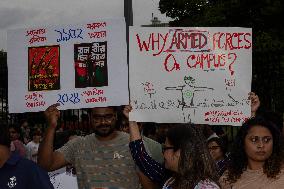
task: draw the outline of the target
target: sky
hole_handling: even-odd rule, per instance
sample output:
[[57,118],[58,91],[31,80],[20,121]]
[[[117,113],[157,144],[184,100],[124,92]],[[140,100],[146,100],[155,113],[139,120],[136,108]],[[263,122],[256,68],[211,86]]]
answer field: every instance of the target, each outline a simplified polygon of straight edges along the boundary
[[[88,20],[95,18],[99,18],[124,17],[124,0],[80,0],[82,1],[74,0],[0,0],[0,48],[7,52],[7,40],[6,38],[8,29],[23,28],[38,26],[58,25],[78,22]],[[158,4],[159,0],[133,0],[133,25],[151,24],[152,13],[163,22],[168,22],[170,19],[160,13],[158,9]]]
[[158,9],[159,0],[132,0],[133,4],[133,21],[134,25],[151,24],[152,14],[153,12],[154,17],[158,17],[162,22],[168,22],[172,19],[168,17],[166,17],[163,13],[162,15]]

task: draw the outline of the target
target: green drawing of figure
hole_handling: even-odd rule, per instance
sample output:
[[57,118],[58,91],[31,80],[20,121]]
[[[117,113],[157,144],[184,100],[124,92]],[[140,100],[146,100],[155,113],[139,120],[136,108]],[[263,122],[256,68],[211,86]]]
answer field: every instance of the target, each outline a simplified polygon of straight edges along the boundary
[[200,87],[195,85],[195,80],[193,77],[189,76],[184,76],[184,85],[173,87],[167,87],[164,89],[169,90],[176,90],[181,91],[181,95],[182,99],[180,100],[179,101],[179,105],[182,105],[182,108],[193,107],[195,107],[194,100],[194,99],[196,92],[210,90],[214,90],[213,88],[205,87]]

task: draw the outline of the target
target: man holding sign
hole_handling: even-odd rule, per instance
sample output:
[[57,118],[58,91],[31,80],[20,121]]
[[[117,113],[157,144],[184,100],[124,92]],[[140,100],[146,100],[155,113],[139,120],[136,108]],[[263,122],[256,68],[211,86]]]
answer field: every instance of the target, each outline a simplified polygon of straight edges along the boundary
[[55,170],[67,165],[69,163],[73,164],[76,167],[79,188],[86,188],[90,189],[101,188],[129,188],[134,189],[139,187],[139,181],[137,176],[136,178],[135,164],[132,159],[128,146],[129,138],[128,134],[121,132],[115,131],[115,128],[117,117],[116,111],[114,107],[91,108],[91,122],[94,132],[94,133],[85,137],[79,137],[70,141],[61,148],[53,152],[53,141],[58,119],[60,115],[60,111],[56,107],[60,104],[54,104],[47,108],[45,114],[49,127],[46,132],[44,139],[39,149],[39,156],[38,163],[43,167],[49,171]]

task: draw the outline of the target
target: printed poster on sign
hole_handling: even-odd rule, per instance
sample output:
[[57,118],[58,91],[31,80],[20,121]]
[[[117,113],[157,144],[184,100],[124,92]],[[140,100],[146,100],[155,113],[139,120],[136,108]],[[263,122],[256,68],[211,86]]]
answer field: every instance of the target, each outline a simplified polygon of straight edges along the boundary
[[252,30],[249,28],[213,27],[195,28],[175,28],[165,27],[161,28],[141,27],[131,27],[129,36],[130,50],[129,65],[130,97],[133,110],[130,115],[130,120],[142,122],[181,123],[185,123],[189,122],[199,124],[226,125],[232,125],[239,126],[244,121],[250,117],[250,102],[248,99],[248,94],[251,90],[252,64]]
[[112,106],[117,106],[127,104],[129,100],[128,91],[127,56],[125,23],[124,19],[100,19],[83,22],[79,24],[72,24],[61,26],[36,26],[32,28],[10,30],[8,33],[8,77],[9,113],[35,112],[44,110],[50,105],[56,103],[60,103],[60,110]]

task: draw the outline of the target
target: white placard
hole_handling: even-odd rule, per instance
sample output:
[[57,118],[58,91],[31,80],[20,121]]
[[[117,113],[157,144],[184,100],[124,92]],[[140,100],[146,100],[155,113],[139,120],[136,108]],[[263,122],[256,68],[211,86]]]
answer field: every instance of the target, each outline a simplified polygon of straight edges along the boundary
[[251,90],[252,60],[252,30],[249,28],[232,28],[228,27],[204,28],[169,28],[131,27],[129,39],[130,45],[129,71],[130,89],[130,97],[133,110],[130,116],[130,120],[146,122],[183,123],[190,122],[198,124],[229,125],[239,125],[250,116],[250,102],[248,99],[248,94]]
[[66,167],[64,167],[62,168],[52,172],[49,172],[48,174],[50,178],[50,180],[55,189],[78,189],[78,184],[76,175],[71,175],[73,174],[66,171]]
[[9,113],[35,112],[45,110],[48,106],[57,102],[60,103],[60,110],[112,106],[127,104],[129,100],[128,93],[127,61],[125,21],[122,17],[121,19],[99,19],[72,25],[37,27],[24,29],[10,30],[8,33],[8,77]]

